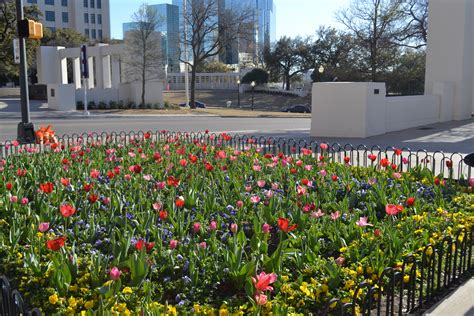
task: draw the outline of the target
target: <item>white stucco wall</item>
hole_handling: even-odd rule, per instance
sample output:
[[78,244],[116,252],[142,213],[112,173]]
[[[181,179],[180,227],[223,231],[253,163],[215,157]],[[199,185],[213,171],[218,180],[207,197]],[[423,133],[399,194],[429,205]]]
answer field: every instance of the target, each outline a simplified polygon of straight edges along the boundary
[[433,95],[436,89],[436,84],[449,82],[454,85],[454,96],[452,111],[452,119],[457,120],[468,119],[474,111],[474,96],[473,92],[474,84],[473,76],[474,70],[474,60],[473,56],[474,52],[474,0],[430,0],[429,9],[429,31],[428,35],[426,69],[425,94],[429,95]]
[[440,106],[440,96],[405,96],[401,97],[386,97],[386,111],[385,116],[386,128],[386,132],[398,131],[405,129],[439,122]]
[[[338,83],[313,83],[311,135],[322,137],[352,137],[363,138],[419,126],[440,122],[442,117],[441,104],[446,103],[448,107],[451,106],[450,95],[436,95],[393,97],[386,97],[385,83]],[[441,92],[453,92],[449,85],[439,87]],[[374,91],[378,90],[378,94]]]
[[76,110],[76,103],[74,97],[73,99],[75,88],[73,84],[47,84],[48,107],[49,109],[63,111],[72,111]]
[[[315,136],[342,137],[368,137],[374,135],[385,133],[385,84],[381,83],[369,83],[338,82],[334,83],[317,83],[313,84],[312,97],[312,112],[311,135]],[[378,89],[379,94],[374,94],[375,89]]]

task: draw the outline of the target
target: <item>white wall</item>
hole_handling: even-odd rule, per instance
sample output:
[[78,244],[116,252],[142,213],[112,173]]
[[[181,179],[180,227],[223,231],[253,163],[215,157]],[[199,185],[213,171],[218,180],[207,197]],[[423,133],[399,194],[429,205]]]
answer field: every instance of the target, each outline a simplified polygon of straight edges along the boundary
[[386,97],[386,110],[385,119],[387,132],[397,131],[410,128],[439,122],[440,112],[440,96],[406,96],[402,97]]
[[450,83],[454,85],[454,101],[452,109],[452,119],[457,120],[468,119],[474,111],[473,93],[474,83],[473,77],[474,69],[473,55],[474,53],[474,0],[430,0],[429,7],[429,19],[430,23],[428,36],[426,69],[425,94],[430,95],[434,94],[435,90],[435,85],[439,83]]
[[352,137],[363,138],[419,126],[440,122],[442,117],[441,105],[452,106],[452,89],[448,86],[439,87],[441,92],[446,92],[446,95],[436,95],[393,97],[386,97],[385,83],[360,82],[356,83],[349,82],[343,83],[313,83],[312,104],[311,136],[328,137]]
[[63,111],[76,111],[76,103],[74,97],[73,99],[75,88],[73,84],[47,84],[48,107],[49,109]]

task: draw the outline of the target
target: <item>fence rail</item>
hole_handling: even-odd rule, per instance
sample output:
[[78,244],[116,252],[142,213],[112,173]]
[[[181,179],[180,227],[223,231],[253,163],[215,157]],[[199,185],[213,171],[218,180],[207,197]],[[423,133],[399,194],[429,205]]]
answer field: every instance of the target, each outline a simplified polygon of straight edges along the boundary
[[[463,153],[446,154],[440,151],[428,152],[423,150],[413,151],[408,148],[399,148],[359,145],[323,144],[313,141],[240,135],[156,131],[150,132],[133,132],[76,134],[59,137],[57,145],[28,144],[23,145],[13,141],[0,144],[0,158],[4,158],[24,152],[35,153],[52,151],[52,147],[61,146],[67,147],[87,144],[120,143],[127,144],[138,139],[149,138],[156,141],[180,140],[187,142],[203,142],[213,146],[225,145],[241,150],[250,147],[255,147],[263,153],[294,155],[313,155],[317,160],[323,153],[333,161],[350,164],[365,167],[376,165],[374,161],[386,158],[400,171],[407,171],[416,167],[427,168],[437,175],[459,179],[470,179],[473,175],[473,168],[465,163]],[[350,302],[336,298],[329,301],[323,311],[314,311],[319,315],[354,315],[358,313],[365,315],[400,315],[420,311],[437,300],[461,280],[474,273],[473,249],[474,245],[474,227],[460,229],[454,236],[447,236],[437,245],[428,244],[421,254],[414,254],[406,256],[401,267],[387,267],[379,277],[376,283],[359,283]],[[19,292],[11,288],[6,276],[0,276],[1,292],[0,315],[42,315],[38,308],[26,312],[26,306]]]

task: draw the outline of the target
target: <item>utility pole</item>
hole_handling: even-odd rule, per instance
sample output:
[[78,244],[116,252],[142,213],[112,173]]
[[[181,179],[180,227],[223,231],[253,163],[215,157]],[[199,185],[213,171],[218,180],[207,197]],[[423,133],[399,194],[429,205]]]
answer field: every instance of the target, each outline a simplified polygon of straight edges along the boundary
[[184,33],[184,51],[185,71],[185,75],[184,73],[185,79],[185,97],[186,107],[189,107],[189,79],[188,62],[188,58],[187,49],[188,51],[187,44],[187,21],[186,16],[187,4],[187,0],[183,0],[183,13]]
[[[19,52],[20,56],[20,83],[21,105],[21,121],[18,125],[17,132],[17,138],[20,143],[31,143],[35,142],[35,135],[34,124],[30,120],[29,96],[27,74],[26,42],[26,38],[19,33],[19,44],[20,48]],[[19,24],[24,19],[24,15],[23,0],[16,0],[16,7],[18,31],[20,29]]]

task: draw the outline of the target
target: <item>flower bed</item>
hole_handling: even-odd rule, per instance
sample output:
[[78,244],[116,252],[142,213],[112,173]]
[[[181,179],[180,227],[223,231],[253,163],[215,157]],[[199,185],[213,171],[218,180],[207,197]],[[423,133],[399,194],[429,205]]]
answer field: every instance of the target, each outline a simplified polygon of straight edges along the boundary
[[[325,144],[321,144],[322,155],[314,157],[311,150],[303,150],[300,156],[264,154],[252,146],[239,151],[226,146],[232,137],[223,133],[211,144],[183,141],[172,136],[158,142],[147,133],[128,142],[78,142],[67,147],[54,143],[48,152],[13,155],[0,160],[0,272],[9,276],[31,306],[40,307],[46,315],[106,311],[116,314],[158,313],[213,315],[260,313],[284,314],[317,312],[323,309],[330,300],[337,297],[347,301],[360,294],[354,292],[361,281],[376,284],[386,266],[401,271],[403,258],[413,252],[418,258],[427,244],[441,244],[443,238],[464,228],[469,232],[474,222],[474,181],[443,180],[422,167],[399,173],[402,159],[370,157],[373,166],[366,168],[351,166],[350,156],[342,164],[332,162]],[[409,283],[410,275],[405,275],[402,280]],[[467,238],[464,232],[455,239]]]

